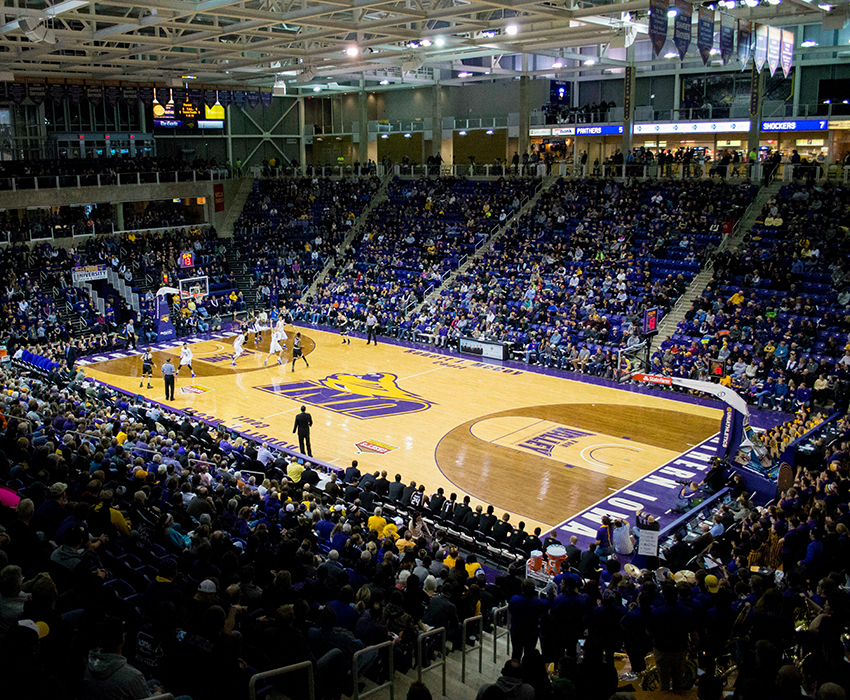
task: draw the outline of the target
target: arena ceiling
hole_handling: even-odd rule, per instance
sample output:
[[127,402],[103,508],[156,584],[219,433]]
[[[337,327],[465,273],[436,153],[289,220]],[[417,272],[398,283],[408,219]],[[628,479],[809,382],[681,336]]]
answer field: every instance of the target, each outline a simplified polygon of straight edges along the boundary
[[[627,33],[636,33],[638,42],[645,40],[648,0],[628,0],[622,3],[568,0],[137,0],[32,2],[4,0],[0,25],[3,79],[13,76],[152,82],[196,80],[200,83],[266,86],[287,83],[293,88],[316,81],[341,87],[357,85],[362,77],[370,85],[396,86],[432,82],[438,67],[443,84],[516,76],[521,68],[517,60],[502,61],[521,54],[553,57],[537,74],[577,71],[586,59],[588,47],[594,47],[601,64],[623,65],[609,47],[622,47]],[[838,5],[818,4],[819,0],[782,0],[780,4],[745,5],[742,0],[735,9],[723,9],[734,15],[776,25],[819,23],[829,15],[846,17],[849,0],[830,0]]]

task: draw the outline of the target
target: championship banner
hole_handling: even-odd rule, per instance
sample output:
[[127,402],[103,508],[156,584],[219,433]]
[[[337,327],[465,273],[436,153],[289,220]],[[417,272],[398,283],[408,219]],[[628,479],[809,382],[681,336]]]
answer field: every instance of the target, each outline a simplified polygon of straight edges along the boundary
[[673,41],[679,54],[680,59],[684,60],[686,54],[691,43],[692,27],[692,4],[686,0],[675,0],[675,6],[677,13],[674,23],[674,32]]
[[223,212],[225,209],[224,184],[214,184],[214,212]]
[[739,59],[741,62],[742,71],[745,68],[750,58],[752,49],[752,25],[750,20],[738,19],[738,44],[737,48]]
[[103,101],[103,89],[102,85],[85,85],[85,93],[87,101],[91,104],[97,106]]
[[82,101],[85,95],[85,86],[80,82],[78,83],[69,83],[67,87],[67,96],[70,103],[74,105],[79,105]]
[[144,105],[149,106],[153,105],[154,95],[154,91],[153,86],[149,85],[144,85],[138,87],[138,98]]
[[752,67],[751,76],[749,114],[752,121],[759,118],[759,104],[761,85],[761,76],[758,70],[756,63],[754,62]]
[[20,82],[13,82],[6,85],[8,98],[17,105],[21,105],[27,97],[27,84]]
[[187,101],[195,107],[199,109],[203,101],[203,90],[199,88],[189,88],[187,94]]
[[127,85],[121,87],[121,95],[124,102],[128,104],[132,104],[136,103],[139,99],[139,90],[138,86],[125,86]]
[[229,106],[232,102],[232,91],[228,89],[229,90],[223,90],[219,89],[217,92],[218,100],[221,105],[225,107]]
[[72,269],[72,281],[76,284],[82,282],[86,282],[108,278],[108,265],[90,265],[88,266],[79,266]]
[[720,54],[724,65],[728,63],[733,53],[734,47],[734,17],[722,12],[720,18],[721,24],[719,42]]
[[185,88],[181,87],[173,87],[172,90],[172,98],[175,105],[175,112],[176,114],[180,106],[186,103],[187,92]]
[[260,88],[260,94],[261,104],[265,107],[271,106],[272,102],[273,93],[271,89],[267,88]]
[[66,96],[66,86],[61,83],[50,83],[48,86],[48,94],[52,102],[57,106],[62,104]]
[[781,65],[785,79],[789,77],[792,69],[795,38],[793,32],[786,30],[781,30]]
[[167,105],[171,100],[171,89],[168,87],[155,87],[155,93],[156,101],[163,106]]
[[632,89],[634,82],[634,66],[626,66],[624,70],[624,97],[623,101],[624,117],[624,122],[632,122],[633,103],[632,105],[633,99]]
[[662,50],[666,41],[668,24],[668,20],[667,13],[669,8],[669,4],[668,0],[650,0],[650,12],[648,30],[649,36],[653,47],[654,55],[657,57]]
[[218,98],[217,94],[217,90],[213,89],[205,89],[203,92],[203,99],[206,106],[210,108],[214,107],[217,102]]
[[781,30],[777,27],[768,27],[767,57],[767,61],[771,76],[774,75],[779,66],[781,51]]
[[246,101],[246,92],[243,90],[232,90],[232,100],[234,105],[241,108],[245,107]]
[[714,10],[704,7],[699,7],[698,12],[697,44],[703,63],[707,65],[714,42]]
[[41,105],[45,100],[47,92],[46,84],[42,82],[33,82],[27,84],[27,95],[34,105]]
[[756,27],[756,45],[755,52],[753,55],[753,59],[756,63],[756,69],[760,74],[766,60],[767,58],[767,25],[761,24]]
[[107,104],[114,107],[118,105],[121,99],[121,88],[117,85],[106,85],[104,88],[104,99]]
[[257,107],[260,102],[260,95],[258,91],[246,91],[246,100],[248,104],[252,109]]

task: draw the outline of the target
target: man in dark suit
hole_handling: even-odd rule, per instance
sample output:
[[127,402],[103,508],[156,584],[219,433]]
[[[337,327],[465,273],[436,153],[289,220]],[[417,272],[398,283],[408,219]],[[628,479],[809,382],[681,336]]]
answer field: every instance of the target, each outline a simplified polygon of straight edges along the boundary
[[390,484],[387,478],[387,474],[386,470],[384,470],[374,484],[376,493],[382,497],[386,497],[389,492],[389,488]]
[[541,528],[537,527],[532,535],[527,536],[522,545],[522,548],[528,556],[533,551],[542,551],[542,542],[540,538]]
[[582,552],[577,545],[577,536],[574,535],[570,537],[570,543],[566,546],[567,562],[570,568],[578,568],[580,561]]
[[353,460],[350,467],[347,468],[344,474],[343,481],[347,484],[358,481],[361,477],[361,473],[358,468],[358,464],[357,460]]
[[674,543],[668,548],[666,548],[665,555],[666,565],[674,572],[683,569],[692,556],[691,544],[683,541],[682,533],[677,531],[673,534]]
[[361,477],[360,482],[361,487],[365,488],[366,484],[370,484],[374,493],[374,485],[379,475],[378,470],[373,473],[366,473]]
[[485,536],[489,536],[497,520],[497,518],[494,513],[494,506],[490,505],[487,508],[486,512],[479,520],[478,528]]
[[452,517],[453,523],[456,525],[461,525],[466,516],[471,512],[470,502],[470,498],[468,495],[463,498],[463,503],[455,507]]
[[442,512],[442,508],[446,501],[443,488],[439,487],[436,493],[431,496],[429,500],[429,505],[432,512],[438,514]]
[[302,406],[300,412],[295,418],[293,430],[293,434],[297,432],[299,441],[299,451],[303,454],[312,457],[311,443],[310,438],[310,429],[313,423],[311,415],[306,410],[306,406]]
[[501,520],[500,520],[492,527],[492,536],[500,543],[504,543],[507,539],[513,529],[513,528],[509,521],[511,516],[507,513],[504,513]]
[[366,483],[360,496],[360,503],[362,508],[367,512],[373,512],[376,504],[375,495],[371,483]]
[[74,341],[70,341],[65,351],[65,357],[67,365],[68,372],[71,373],[73,372],[74,366],[78,357],[78,352],[77,347]]
[[344,490],[344,500],[348,503],[352,503],[361,495],[361,490],[358,485],[358,481],[354,481],[354,482],[347,484]]
[[400,501],[402,497],[404,489],[404,485],[400,474],[396,474],[393,482],[388,485],[388,496],[391,501]]
[[586,550],[581,553],[579,565],[578,569],[581,576],[586,579],[598,580],[599,557],[595,554],[596,546],[595,542],[591,542]]
[[318,472],[314,469],[312,464],[307,463],[305,468],[301,475],[301,483],[311,485],[309,486],[314,486],[319,483],[320,479]]

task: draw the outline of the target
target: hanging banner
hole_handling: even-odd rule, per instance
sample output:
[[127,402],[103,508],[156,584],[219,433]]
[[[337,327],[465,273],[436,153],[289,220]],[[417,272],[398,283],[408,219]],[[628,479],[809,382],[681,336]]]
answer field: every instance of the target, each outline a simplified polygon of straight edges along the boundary
[[114,85],[106,85],[104,88],[104,99],[107,104],[114,107],[117,106],[121,98],[121,91],[120,86]]
[[88,102],[96,106],[102,102],[103,98],[103,87],[100,85],[85,85],[85,92]]
[[25,83],[13,82],[6,84],[6,90],[8,98],[16,104],[21,105],[27,97],[27,87]]
[[66,96],[66,86],[61,83],[50,83],[48,86],[48,94],[54,105],[61,105]]
[[203,92],[203,97],[204,103],[207,107],[212,108],[216,103],[218,99],[217,95],[217,91],[214,89],[205,89]]
[[754,61],[752,68],[751,75],[749,114],[751,121],[758,119],[760,112],[759,106],[761,85],[761,76]]
[[761,72],[767,59],[768,29],[767,25],[758,25],[756,29],[755,40],[754,59],[757,70]]
[[737,50],[742,70],[744,70],[750,58],[752,49],[752,25],[750,20],[738,19],[738,43]]
[[[172,99],[175,105],[181,105],[185,104],[187,92],[185,88],[181,87],[173,87],[171,93]],[[175,112],[177,111],[175,108]]]
[[261,102],[264,107],[268,107],[272,104],[272,100],[273,94],[271,89],[265,88],[261,88],[260,92],[260,96]]
[[771,76],[774,75],[779,66],[781,53],[781,30],[777,27],[768,27],[767,57],[767,61]]
[[631,121],[633,105],[633,93],[632,93],[634,82],[634,66],[626,66],[624,73],[624,100],[623,98],[624,121]]
[[788,78],[792,70],[794,47],[794,42],[795,38],[793,32],[786,30],[782,30],[781,35],[781,64],[785,78]]
[[154,95],[154,91],[153,86],[147,85],[145,86],[140,86],[138,89],[138,96],[140,101],[147,106],[153,105]]
[[248,104],[251,108],[255,108],[259,105],[260,101],[260,95],[258,91],[246,91],[246,99]]
[[668,24],[668,20],[667,13],[669,8],[669,4],[668,0],[650,0],[650,13],[648,31],[656,58],[662,50],[666,41]]
[[67,87],[67,96],[70,103],[74,105],[79,105],[82,101],[85,95],[84,85],[81,83],[70,83]]
[[224,188],[224,184],[214,184],[214,212],[223,212],[225,209]]
[[121,87],[121,95],[124,102],[128,104],[135,104],[139,99],[139,88],[136,86],[125,86],[127,85]]
[[721,23],[719,41],[720,54],[724,65],[729,63],[734,50],[734,17],[725,13],[721,13],[720,19]]
[[679,54],[680,59],[684,60],[687,51],[691,42],[692,26],[692,4],[686,0],[675,0],[675,6],[677,13],[674,23],[674,30],[673,41]]
[[714,11],[705,7],[699,7],[698,13],[697,44],[703,63],[707,64],[714,41]]
[[217,90],[218,100],[222,106],[226,107],[232,103],[232,94],[231,90],[222,90]]
[[33,82],[27,84],[27,95],[32,103],[35,105],[39,105],[43,103],[46,97],[46,84],[42,82]]
[[203,103],[203,90],[199,88],[189,88],[187,94],[187,101],[195,107],[199,109]]
[[155,87],[155,94],[156,100],[160,105],[165,106],[171,102],[171,89],[167,87]]
[[243,90],[233,90],[232,94],[233,104],[240,108],[245,106],[246,100],[246,92]]

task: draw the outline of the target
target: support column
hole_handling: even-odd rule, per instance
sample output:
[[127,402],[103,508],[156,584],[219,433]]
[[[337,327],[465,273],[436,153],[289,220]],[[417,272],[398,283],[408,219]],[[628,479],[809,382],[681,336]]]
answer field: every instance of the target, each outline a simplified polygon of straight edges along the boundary
[[432,149],[431,156],[438,157],[441,155],[442,145],[442,111],[441,94],[440,73],[440,69],[434,69],[434,74],[435,82],[433,91],[432,106]]
[[229,104],[225,107],[226,115],[225,123],[226,129],[226,156],[231,168],[235,168],[235,164],[233,156],[232,139],[232,120],[231,105]]
[[358,159],[362,166],[368,161],[368,110],[365,77],[361,76],[360,81],[360,90],[358,96],[358,108],[359,146]]
[[761,116],[763,95],[762,88],[762,78],[753,61],[751,77],[749,112],[750,126],[748,137],[748,145],[747,154],[754,150],[758,153],[759,142],[760,138],[760,120]]
[[115,219],[117,230],[122,231],[124,230],[124,202],[118,202],[112,204],[115,215]]
[[521,158],[523,153],[528,153],[530,141],[529,135],[530,127],[530,100],[529,87],[528,64],[528,55],[523,53],[521,58],[522,62],[522,74],[520,78],[519,109],[519,153]]
[[632,136],[634,116],[635,71],[634,62],[635,51],[633,43],[627,49],[627,65],[624,72],[624,89],[623,110],[624,108],[622,143],[621,150],[624,155],[624,160],[632,148],[633,142]]
[[306,117],[304,97],[302,96],[297,97],[298,103],[298,126],[300,135],[299,144],[299,163],[302,170],[306,167]]

